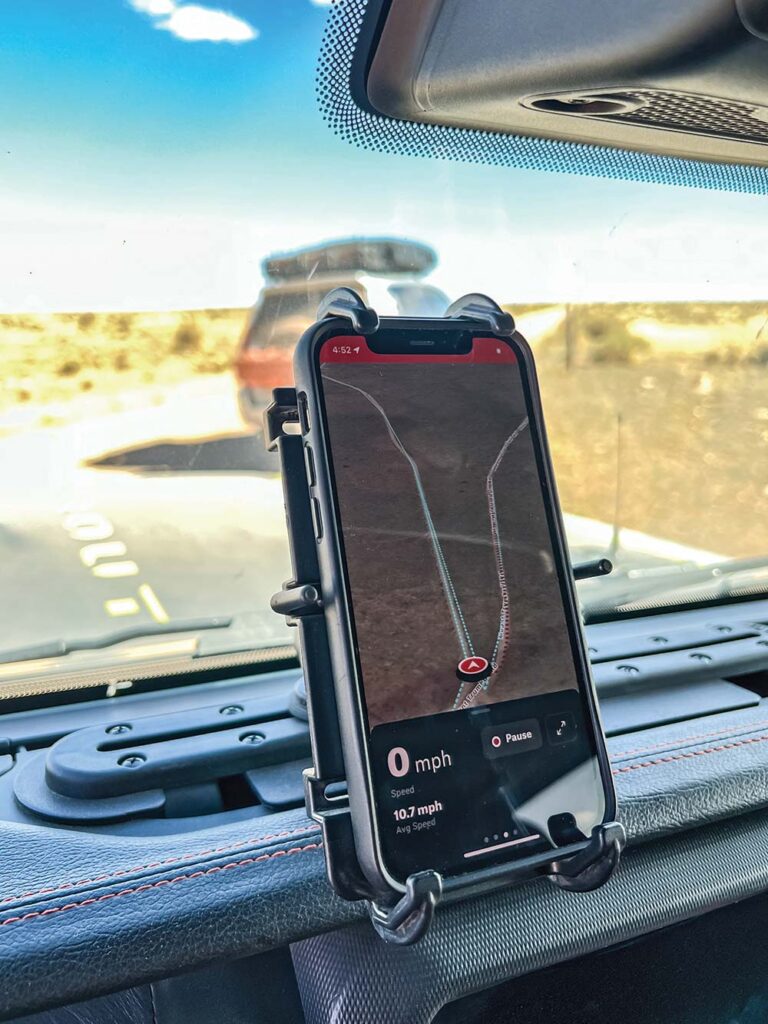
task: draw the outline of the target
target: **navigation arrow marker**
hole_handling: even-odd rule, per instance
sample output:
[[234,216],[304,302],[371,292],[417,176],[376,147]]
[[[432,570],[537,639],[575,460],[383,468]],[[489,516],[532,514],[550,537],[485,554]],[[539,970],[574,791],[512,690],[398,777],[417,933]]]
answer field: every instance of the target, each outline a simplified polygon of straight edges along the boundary
[[471,656],[463,659],[458,663],[457,670],[457,674],[458,678],[464,681],[473,681],[483,679],[490,675],[491,669],[490,662],[485,658],[478,656]]

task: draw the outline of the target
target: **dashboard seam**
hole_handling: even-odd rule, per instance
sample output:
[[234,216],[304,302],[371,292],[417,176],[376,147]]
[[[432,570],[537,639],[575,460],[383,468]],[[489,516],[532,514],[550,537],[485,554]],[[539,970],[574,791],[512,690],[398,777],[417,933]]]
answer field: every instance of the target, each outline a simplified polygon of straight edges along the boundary
[[660,758],[619,767],[612,770],[614,776],[640,769],[666,764],[677,761],[695,758],[701,756],[710,755],[749,745],[768,741],[768,735],[755,736],[712,747],[672,754]]
[[0,898],[0,906],[17,901],[38,896],[52,895],[63,890],[78,888],[145,871],[169,866],[202,857],[230,853],[249,845],[279,839],[288,838],[305,833],[319,832],[319,826],[310,823],[300,828],[253,837],[220,847],[212,848],[175,856],[134,867],[120,869],[88,879],[67,882]]
[[666,748],[677,749],[688,743],[692,743],[700,740],[721,737],[735,736],[742,732],[747,733],[758,730],[768,725],[768,719],[760,719],[753,722],[744,723],[739,726],[729,726],[711,732],[696,734],[684,737],[674,738],[664,742],[617,753],[610,755],[612,761],[616,761],[623,758]]
[[322,849],[322,843],[313,843],[251,857],[221,865],[217,865],[194,872],[159,880],[74,902],[10,917],[0,922],[0,928],[13,924],[18,924],[72,910],[79,909],[119,898],[138,894],[176,884],[215,875],[227,871],[245,867],[282,857],[289,856],[304,852],[312,852]]

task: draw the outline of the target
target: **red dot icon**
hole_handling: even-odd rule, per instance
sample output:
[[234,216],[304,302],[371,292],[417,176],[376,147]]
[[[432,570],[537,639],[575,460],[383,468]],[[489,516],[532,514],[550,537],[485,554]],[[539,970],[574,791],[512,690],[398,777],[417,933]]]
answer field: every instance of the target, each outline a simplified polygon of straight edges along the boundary
[[487,677],[490,673],[491,668],[489,660],[479,656],[474,655],[463,659],[458,663],[457,672],[457,676],[464,681],[472,681],[481,680]]
[[499,748],[502,742],[501,737],[497,735],[493,735],[491,738],[491,743],[494,748]]

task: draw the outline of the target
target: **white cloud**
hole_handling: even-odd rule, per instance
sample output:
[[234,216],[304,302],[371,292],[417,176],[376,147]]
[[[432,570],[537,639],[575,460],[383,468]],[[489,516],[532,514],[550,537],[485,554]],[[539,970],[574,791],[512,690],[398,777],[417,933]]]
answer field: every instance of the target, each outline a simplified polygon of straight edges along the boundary
[[176,8],[168,17],[158,22],[157,27],[168,31],[186,41],[204,41],[239,43],[255,40],[258,35],[257,30],[244,20],[223,11],[195,5],[185,5]]
[[165,15],[173,12],[176,5],[174,0],[129,0],[132,7],[139,12],[155,16]]
[[196,4],[178,4],[173,0],[128,0],[133,8],[152,17],[156,28],[168,31],[181,40],[193,42],[204,41],[217,42],[241,43],[255,40],[258,36],[258,31],[246,21],[225,11]]

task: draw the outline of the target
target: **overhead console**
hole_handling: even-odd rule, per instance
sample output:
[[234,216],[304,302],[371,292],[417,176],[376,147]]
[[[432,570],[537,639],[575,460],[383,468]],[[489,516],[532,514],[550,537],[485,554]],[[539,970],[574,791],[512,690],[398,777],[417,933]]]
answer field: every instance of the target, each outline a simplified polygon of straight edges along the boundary
[[576,8],[565,0],[537,4],[508,0],[346,0],[331,12],[318,77],[321,111],[337,135],[365,148],[471,161],[754,192],[768,191],[768,72],[768,4],[763,0],[696,0],[682,4],[651,0],[640,8],[630,0],[587,0]]

